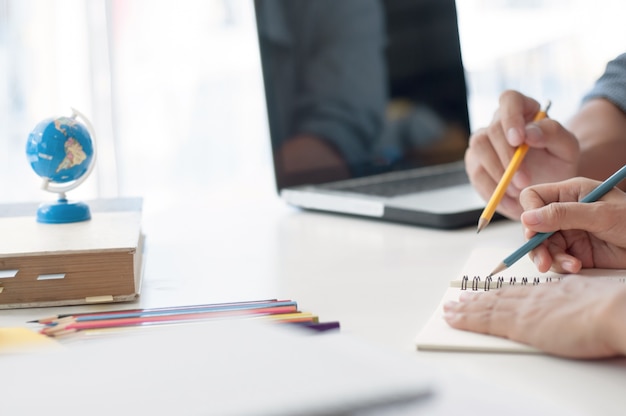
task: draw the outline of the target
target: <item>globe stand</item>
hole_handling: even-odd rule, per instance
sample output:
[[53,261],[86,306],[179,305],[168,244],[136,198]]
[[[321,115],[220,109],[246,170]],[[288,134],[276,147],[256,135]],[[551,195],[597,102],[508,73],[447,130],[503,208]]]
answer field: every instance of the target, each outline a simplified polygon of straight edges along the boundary
[[53,224],[68,223],[90,220],[91,216],[90,210],[88,205],[79,201],[68,201],[63,194],[56,202],[50,203],[42,203],[37,210],[37,222]]

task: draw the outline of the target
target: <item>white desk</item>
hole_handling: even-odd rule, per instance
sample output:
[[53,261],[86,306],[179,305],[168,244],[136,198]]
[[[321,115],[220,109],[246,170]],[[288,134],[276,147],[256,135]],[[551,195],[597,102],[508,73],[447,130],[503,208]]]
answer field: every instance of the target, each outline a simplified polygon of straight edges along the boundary
[[[436,307],[447,284],[460,270],[473,246],[492,239],[522,239],[518,224],[505,221],[494,223],[478,235],[473,227],[455,231],[443,231],[295,210],[287,207],[274,196],[236,197],[230,192],[198,199],[193,207],[171,207],[161,212],[153,201],[145,200],[145,227],[148,245],[145,277],[140,307],[148,307],[280,297],[297,300],[301,308],[318,314],[323,321],[339,320],[344,332],[426,360],[444,371],[449,370],[477,380],[495,384],[519,393],[518,400],[529,401],[536,397],[591,415],[622,415],[626,404],[623,393],[626,382],[626,359],[589,362],[567,360],[544,356],[435,352],[416,352],[412,340]],[[2,325],[23,325],[26,321],[55,313],[59,308],[0,311]]]

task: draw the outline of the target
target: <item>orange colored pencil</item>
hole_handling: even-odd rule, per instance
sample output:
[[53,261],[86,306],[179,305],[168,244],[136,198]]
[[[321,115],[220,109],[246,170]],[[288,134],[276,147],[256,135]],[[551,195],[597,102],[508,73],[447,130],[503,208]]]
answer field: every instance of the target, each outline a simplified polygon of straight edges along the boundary
[[[497,207],[501,201],[514,175],[517,171],[525,156],[528,150],[528,145],[523,142],[516,150],[500,181],[483,211],[478,221],[477,232],[478,233],[488,225],[493,217]],[[547,112],[551,104],[549,100],[545,107],[538,112],[534,119],[535,122],[543,119],[547,117]]]

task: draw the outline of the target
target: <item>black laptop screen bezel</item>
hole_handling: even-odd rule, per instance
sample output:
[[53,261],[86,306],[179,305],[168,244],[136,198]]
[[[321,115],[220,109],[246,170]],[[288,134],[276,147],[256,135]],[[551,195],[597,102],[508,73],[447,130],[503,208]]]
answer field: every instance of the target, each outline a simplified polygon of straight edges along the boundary
[[[438,113],[446,113],[442,117],[450,117],[461,129],[464,152],[470,133],[467,86],[462,59],[455,0],[382,0],[386,28],[392,23],[400,25],[394,36],[389,29],[385,54],[389,76],[395,78],[388,80],[387,90],[391,96],[397,88],[411,89],[415,96],[436,105]],[[280,120],[278,108],[281,104],[276,93],[275,78],[271,75],[275,69],[261,34],[262,27],[265,23],[259,7],[261,2],[282,0],[255,0],[255,14],[257,22],[257,30],[270,138],[276,143]],[[321,183],[346,178],[333,176],[328,170],[285,173],[282,167],[283,161],[273,145],[272,152],[277,192],[288,187]],[[448,76],[450,80],[441,80],[436,83],[428,82],[428,74],[422,77],[395,70],[391,62],[404,56],[407,61],[430,55],[432,62],[441,66],[432,68],[431,72]],[[386,172],[418,168],[425,165],[410,163],[396,163],[392,166],[384,166],[370,160],[359,166],[355,165],[350,166],[352,172],[360,172],[354,176],[364,176]],[[436,161],[433,163],[445,163],[462,160],[464,153],[457,148],[449,160]],[[406,45],[406,39],[415,38],[415,43]],[[428,28],[421,32],[420,27]],[[441,67],[442,61],[447,66]],[[285,0],[292,2],[297,0]]]

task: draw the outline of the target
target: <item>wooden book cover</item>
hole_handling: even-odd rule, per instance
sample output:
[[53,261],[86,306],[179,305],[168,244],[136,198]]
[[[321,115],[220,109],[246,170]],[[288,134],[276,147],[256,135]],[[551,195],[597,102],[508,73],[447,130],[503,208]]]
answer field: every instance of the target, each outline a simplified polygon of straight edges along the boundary
[[0,204],[0,309],[48,306],[75,305],[91,303],[131,301],[139,296],[141,284],[144,237],[141,230],[141,217],[142,201],[139,197],[88,201],[92,217],[89,221],[61,224],[43,224],[36,221],[37,204]]

